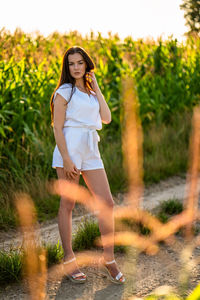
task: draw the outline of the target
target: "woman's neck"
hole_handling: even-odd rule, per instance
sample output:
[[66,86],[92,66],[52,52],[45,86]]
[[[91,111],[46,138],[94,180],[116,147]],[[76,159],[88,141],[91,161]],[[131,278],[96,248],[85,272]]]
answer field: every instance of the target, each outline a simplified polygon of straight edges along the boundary
[[85,87],[83,79],[82,78],[77,80],[76,79],[75,86],[76,86],[80,88],[85,89]]
[[79,90],[88,94],[89,95],[90,95],[90,91],[87,86],[84,85],[84,81],[80,79],[81,80],[76,80],[75,85]]

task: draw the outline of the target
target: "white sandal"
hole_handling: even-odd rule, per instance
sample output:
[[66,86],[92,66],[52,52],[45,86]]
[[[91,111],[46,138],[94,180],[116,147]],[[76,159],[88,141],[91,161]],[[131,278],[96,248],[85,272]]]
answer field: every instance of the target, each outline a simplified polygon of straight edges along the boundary
[[107,272],[110,280],[114,283],[117,284],[123,284],[125,282],[125,278],[123,274],[120,272],[117,274],[115,278],[111,276],[111,275],[106,265],[110,265],[111,264],[116,263],[115,259],[109,262],[106,262],[102,263],[102,265]]
[[[71,275],[66,273],[65,274],[69,280],[70,280],[75,283],[83,283],[85,282],[87,278],[85,274],[83,272],[79,272]],[[75,256],[74,258],[73,258],[70,260],[63,262],[63,266],[64,265],[68,264],[76,260]]]

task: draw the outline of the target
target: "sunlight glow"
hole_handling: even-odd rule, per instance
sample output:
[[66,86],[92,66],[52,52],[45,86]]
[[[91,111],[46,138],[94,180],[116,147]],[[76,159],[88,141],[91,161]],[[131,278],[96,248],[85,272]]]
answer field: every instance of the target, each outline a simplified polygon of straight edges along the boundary
[[151,37],[157,39],[160,35],[164,39],[171,35],[179,40],[183,40],[183,34],[188,30],[185,26],[184,13],[180,8],[181,0],[125,0],[121,1],[117,0],[103,0],[99,1],[85,0],[68,1],[64,0],[57,0],[56,2],[51,0],[33,0],[35,1],[20,0],[16,1],[12,0],[8,0],[1,3],[0,18],[0,28],[4,27],[14,33],[16,27],[20,27],[25,32],[29,33],[37,31],[46,36],[56,31],[63,33],[76,30],[83,35],[90,34],[92,30],[96,35],[100,31],[104,37],[108,37],[108,32],[119,35],[122,39],[130,35],[134,39]]

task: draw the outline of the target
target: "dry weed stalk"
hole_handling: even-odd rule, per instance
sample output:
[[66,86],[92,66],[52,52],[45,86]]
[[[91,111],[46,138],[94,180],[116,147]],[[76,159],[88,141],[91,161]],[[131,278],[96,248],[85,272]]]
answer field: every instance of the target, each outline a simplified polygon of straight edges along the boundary
[[141,122],[139,116],[139,103],[136,89],[134,79],[129,77],[128,78],[124,78],[122,83],[123,87],[122,95],[123,101],[123,105],[122,109],[123,113],[122,121],[122,145],[124,157],[124,167],[126,171],[128,176],[128,180],[129,192],[127,197],[127,201],[129,205],[133,208],[139,208],[142,194],[143,190],[143,153],[142,148],[143,138]]
[[186,211],[188,215],[191,219],[191,223],[187,224],[185,232],[186,236],[186,237],[189,241],[193,237],[192,228],[193,221],[197,219],[198,215],[198,186],[199,180],[200,158],[200,108],[199,106],[194,108],[192,124],[192,133],[190,143],[190,161],[189,159],[190,165],[189,170],[187,176],[187,187],[186,196],[184,202],[185,211]]
[[15,203],[17,211],[19,216],[20,226],[21,231],[23,236],[24,270],[25,279],[27,279],[29,289],[30,293],[30,299],[35,300],[40,300],[45,299],[46,291],[45,292],[46,284],[46,255],[45,250],[40,247],[38,247],[37,242],[37,238],[35,228],[36,219],[36,215],[35,208],[31,199],[29,195],[20,193],[16,195]]

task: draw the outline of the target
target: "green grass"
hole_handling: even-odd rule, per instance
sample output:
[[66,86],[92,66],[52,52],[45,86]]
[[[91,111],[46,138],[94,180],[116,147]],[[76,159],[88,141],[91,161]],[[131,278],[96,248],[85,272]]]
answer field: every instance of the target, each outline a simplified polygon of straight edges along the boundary
[[0,196],[0,229],[5,231],[11,228],[16,228],[19,223],[17,215],[15,209],[15,197],[17,192],[23,192],[29,194],[33,200],[34,204],[36,208],[37,216],[38,221],[41,222],[53,219],[57,216],[60,201],[60,197],[58,195],[54,195],[50,194],[47,188],[46,184],[48,180],[47,178],[42,179],[40,176],[41,174],[36,173],[34,176],[28,176],[22,180],[20,184],[17,180],[16,183],[11,180],[9,189],[2,181],[0,184],[1,189],[2,187],[2,192]]
[[183,174],[187,171],[189,154],[189,140],[191,129],[191,114],[187,113],[181,115],[179,114],[173,117],[171,122],[167,125],[162,123],[163,124],[152,124],[147,128],[144,129],[144,137],[143,150],[144,156],[144,180],[145,184],[155,183],[174,175],[178,175]]
[[141,222],[137,222],[133,219],[122,218],[122,223],[128,226],[131,231],[134,231],[140,234],[148,236],[149,234],[150,236],[151,231],[148,227],[144,226]]
[[183,211],[183,205],[180,200],[174,199],[171,199],[164,201],[160,204],[154,209],[154,213],[159,220],[163,223],[167,223],[171,217],[180,213]]
[[165,213],[161,212],[159,212],[157,215],[158,220],[163,223],[167,223],[169,219],[169,215],[168,217]]
[[171,215],[178,214],[182,212],[183,210],[183,205],[179,200],[175,199],[170,199],[166,201],[164,201],[161,203],[161,207],[160,208],[161,212]]
[[[23,275],[23,251],[22,247],[17,249],[10,249],[10,251],[6,251],[2,250],[0,252],[0,285],[8,284],[12,282],[18,282],[22,279]],[[47,265],[48,267],[52,265],[60,262],[63,257],[63,251],[62,247],[59,243],[59,240],[58,243],[54,245],[48,244],[44,244],[43,246],[45,249],[47,253]]]
[[[98,223],[86,217],[79,223],[76,233],[74,234],[73,241],[72,246],[73,244],[73,249],[74,251],[78,251],[95,248],[99,248],[96,244],[96,240],[101,236]],[[127,247],[122,245],[115,245],[114,248],[114,252],[125,253],[127,252]]]
[[47,263],[48,267],[52,265],[60,262],[64,256],[64,252],[62,247],[58,239],[58,243],[54,245],[50,244],[45,244],[43,245],[47,252]]
[[119,134],[116,134],[112,136],[110,135],[102,136],[99,146],[100,151],[104,164],[107,175],[111,189],[113,193],[120,191],[126,191],[127,189],[127,179],[125,170],[123,168],[123,160],[122,151],[121,138]]
[[20,280],[22,277],[22,253],[21,249],[13,250],[12,249],[8,252],[2,251],[0,251],[0,284],[7,284],[11,282],[15,282]]
[[56,196],[49,195],[49,196],[50,197],[37,199],[37,203],[35,200],[36,207],[37,209],[38,221],[40,222],[53,219],[54,218],[58,215],[57,214],[59,207],[60,201],[60,197]]
[[2,206],[1,205],[0,212],[0,229],[6,231],[9,229],[17,227],[16,226],[16,222],[17,224],[16,218],[16,214],[14,208],[9,205],[8,207]]
[[[155,207],[151,213],[151,214],[158,218],[158,220],[162,222],[163,223],[167,223],[171,217],[180,213],[183,211],[183,206],[181,202],[179,200],[175,199],[169,199],[169,200],[161,202],[156,208]],[[150,229],[140,222],[136,222],[134,219],[130,219],[124,218],[121,222],[128,226],[131,231],[134,231],[142,235],[148,236],[152,233],[151,229]],[[198,229],[196,229],[196,232],[198,232]]]
[[80,223],[77,228],[76,234],[74,235],[73,242],[73,249],[74,251],[78,250],[82,250],[94,248],[96,247],[95,240],[96,238],[100,237],[100,233],[98,225],[95,221],[89,220],[86,216]]

